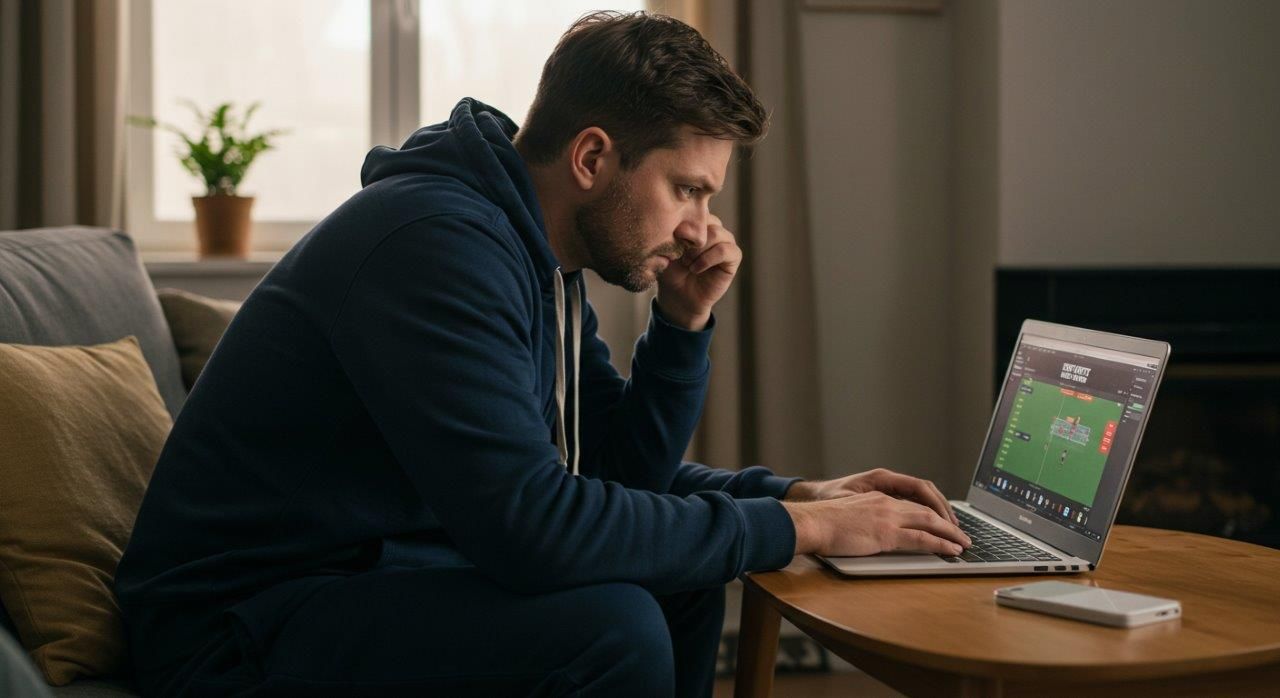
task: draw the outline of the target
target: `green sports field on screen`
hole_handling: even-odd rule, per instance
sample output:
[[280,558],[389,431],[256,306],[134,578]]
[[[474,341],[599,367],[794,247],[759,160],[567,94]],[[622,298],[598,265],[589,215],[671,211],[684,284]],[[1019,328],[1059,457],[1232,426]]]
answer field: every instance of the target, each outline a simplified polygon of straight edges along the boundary
[[1092,506],[1123,408],[1120,403],[1096,397],[1085,392],[1024,378],[1018,388],[995,462],[996,467],[1088,506]]

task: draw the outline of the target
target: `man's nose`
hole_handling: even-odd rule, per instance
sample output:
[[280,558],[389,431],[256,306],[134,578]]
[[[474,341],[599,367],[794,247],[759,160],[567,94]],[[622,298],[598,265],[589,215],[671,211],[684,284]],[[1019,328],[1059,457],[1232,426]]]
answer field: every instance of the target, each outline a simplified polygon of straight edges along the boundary
[[702,214],[693,219],[686,219],[677,227],[675,237],[689,247],[693,249],[701,249],[707,243],[707,217]]

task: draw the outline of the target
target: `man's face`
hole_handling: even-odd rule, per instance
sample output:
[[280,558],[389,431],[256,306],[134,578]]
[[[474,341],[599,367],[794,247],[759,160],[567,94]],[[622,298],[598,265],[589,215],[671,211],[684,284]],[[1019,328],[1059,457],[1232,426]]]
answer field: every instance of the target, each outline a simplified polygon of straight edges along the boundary
[[699,250],[706,242],[710,198],[722,187],[734,143],[730,141],[690,133],[686,130],[676,147],[656,149],[646,154],[635,168],[618,172],[598,199],[581,207],[575,216],[577,232],[590,259],[588,265],[607,282],[637,293],[650,288],[664,269],[687,250]]

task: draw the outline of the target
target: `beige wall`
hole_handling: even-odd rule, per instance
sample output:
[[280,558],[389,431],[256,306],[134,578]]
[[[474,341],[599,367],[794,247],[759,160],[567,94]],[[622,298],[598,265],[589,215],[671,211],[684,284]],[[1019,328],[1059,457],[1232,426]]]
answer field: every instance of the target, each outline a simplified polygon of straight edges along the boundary
[[998,110],[999,87],[996,79],[1000,58],[998,35],[999,0],[963,0],[949,10],[953,31],[953,154],[950,178],[951,210],[949,245],[951,252],[951,286],[940,291],[948,295],[949,329],[950,392],[952,403],[972,405],[971,409],[954,409],[948,420],[951,458],[945,490],[958,495],[965,491],[990,418],[994,332],[994,262],[997,257],[998,206],[1001,194],[998,178],[1000,120]]
[[1280,264],[1280,3],[1267,0],[1076,0],[1017,0],[1000,3],[1000,147],[999,260],[1013,265],[1088,264]]
[[949,368],[945,353],[948,319],[946,296],[937,290],[949,286],[948,211],[948,166],[950,155],[950,28],[945,16],[804,12],[800,22],[806,118],[807,155],[822,397],[821,430],[826,475],[832,476],[884,465],[941,480],[947,476],[949,404],[946,397]]
[[1280,79],[1280,3],[1251,0],[1129,0],[955,0],[939,15],[803,12],[801,18],[815,277],[818,300],[825,470],[829,475],[884,464],[935,478],[953,495],[963,492],[990,415],[994,294],[992,279],[995,265],[1203,265],[1280,263]]

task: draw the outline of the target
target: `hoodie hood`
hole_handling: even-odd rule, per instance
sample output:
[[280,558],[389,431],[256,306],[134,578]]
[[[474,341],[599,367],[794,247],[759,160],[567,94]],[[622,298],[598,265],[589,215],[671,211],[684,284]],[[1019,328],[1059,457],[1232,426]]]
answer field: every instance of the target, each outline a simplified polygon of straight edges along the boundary
[[544,220],[528,170],[512,142],[518,128],[512,120],[500,111],[471,98],[464,98],[454,108],[448,121],[417,129],[398,149],[387,146],[376,146],[367,155],[361,171],[362,187],[396,176],[429,174],[453,178],[501,208],[519,235],[537,267],[536,272],[544,292],[549,294],[553,281],[553,274],[559,265],[548,243]]

